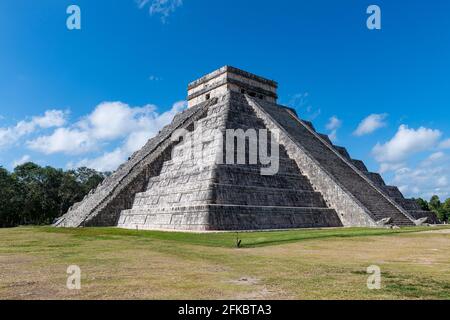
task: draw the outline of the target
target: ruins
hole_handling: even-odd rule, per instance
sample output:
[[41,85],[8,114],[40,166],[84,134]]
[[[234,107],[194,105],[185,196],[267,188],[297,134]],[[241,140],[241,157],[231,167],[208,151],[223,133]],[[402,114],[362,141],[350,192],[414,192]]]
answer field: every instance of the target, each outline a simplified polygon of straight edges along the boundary
[[[115,226],[143,230],[183,230],[196,231],[280,229],[295,228],[361,226],[369,227],[392,226],[413,226],[425,222],[438,223],[432,212],[422,210],[414,200],[405,198],[397,187],[386,185],[379,173],[370,173],[362,161],[353,159],[345,148],[333,144],[327,136],[316,131],[312,123],[299,118],[293,109],[277,104],[277,83],[233,67],[225,66],[189,84],[188,89],[188,108],[177,116],[139,151],[135,153],[108,178],[80,202],[76,204],[54,224],[59,227]],[[224,160],[224,144],[221,138],[228,129],[247,131],[251,129],[257,131],[266,130],[271,134],[267,142],[253,141],[261,148],[265,146],[278,156],[278,168],[275,174],[262,174],[267,165],[259,155],[256,162],[230,163]],[[248,159],[253,151],[247,145],[244,152]],[[181,131],[187,132],[184,136],[174,138],[174,134]],[[249,145],[255,138],[247,137]]]

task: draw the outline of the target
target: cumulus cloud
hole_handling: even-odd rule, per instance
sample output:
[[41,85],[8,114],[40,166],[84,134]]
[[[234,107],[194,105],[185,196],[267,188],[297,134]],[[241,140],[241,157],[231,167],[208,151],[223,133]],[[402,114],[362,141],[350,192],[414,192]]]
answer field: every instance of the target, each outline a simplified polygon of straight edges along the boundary
[[369,134],[387,125],[385,121],[388,115],[386,114],[372,114],[367,117],[361,121],[357,128],[354,132],[354,135],[359,136],[361,136]]
[[149,5],[149,13],[152,15],[159,15],[163,23],[166,23],[168,18],[175,10],[183,5],[183,0],[135,0],[139,8],[141,9]]
[[32,133],[39,129],[46,129],[55,127],[59,127],[63,126],[66,122],[68,112],[60,110],[47,110],[43,116],[35,116],[30,119],[32,120],[23,120],[19,122],[14,126],[0,128],[0,147],[4,147],[12,145],[18,141],[19,139]]
[[450,166],[447,165],[448,157],[444,153],[438,152],[432,154],[426,159],[420,163],[415,167],[405,167],[394,172],[394,176],[391,184],[399,185],[402,192],[409,197],[423,197],[428,199],[435,194],[444,199],[450,197]]
[[[67,167],[77,167],[86,166],[101,171],[113,171],[121,164],[134,152],[140,149],[150,138],[154,136],[160,131],[162,127],[170,123],[176,114],[186,108],[186,102],[182,101],[174,104],[170,110],[161,114],[157,113],[154,106],[150,105],[142,107],[133,108],[125,104],[117,102],[100,104],[81,124],[89,134],[95,145],[99,145],[103,142],[117,139],[121,139],[120,145],[111,151],[104,151],[100,156],[85,158],[76,162],[70,162]],[[109,122],[114,129],[110,131]]]
[[87,127],[89,128],[94,138],[101,140],[113,140],[125,136],[134,131],[138,128],[142,128],[147,126],[152,125],[151,121],[157,119],[156,107],[153,105],[147,105],[143,107],[131,107],[128,105],[121,102],[104,102],[97,106],[93,112],[87,117],[86,122]]
[[330,130],[329,136],[330,140],[335,141],[337,141],[337,133],[338,129],[342,126],[342,121],[335,116],[332,116],[329,120],[326,126],[326,128],[329,132]]
[[75,164],[74,165],[71,161],[68,165],[68,167],[86,167],[94,169],[103,172],[112,171],[116,170],[119,165],[125,162],[127,158],[127,154],[122,148],[117,148],[111,152],[104,152],[101,156],[94,158],[90,158],[92,159],[87,158],[83,159]]
[[74,154],[81,154],[96,149],[96,142],[90,135],[88,131],[84,131],[79,129],[63,128],[57,128],[51,135],[41,136],[26,142],[28,148],[34,151],[40,152],[48,155],[57,153]]
[[148,105],[141,107],[132,107],[127,104],[120,102],[103,102],[98,105],[91,114],[84,117],[79,121],[68,127],[59,128],[49,135],[41,136],[27,142],[27,146],[32,150],[47,154],[63,153],[71,155],[82,154],[100,149],[106,143],[120,139],[125,139],[125,143],[130,146],[123,151],[127,154],[131,149],[135,149],[143,145],[151,135],[155,135],[162,126],[170,122],[174,115],[185,107],[185,102],[175,103],[171,110],[162,114],[157,114],[155,105]]
[[431,149],[436,146],[442,134],[439,130],[435,130],[422,127],[418,129],[411,129],[405,125],[401,125],[393,138],[387,142],[383,144],[378,143],[373,149],[372,152],[378,162],[398,163],[404,160],[413,154]]
[[[390,185],[398,185],[403,194],[408,197],[420,197],[429,198],[433,195],[436,194],[444,198],[450,197],[450,167],[448,164],[449,158],[444,152],[437,149],[442,133],[438,130],[421,127],[417,129],[412,129],[405,125],[401,125],[392,139],[383,144],[378,143],[372,150],[374,157],[380,164],[380,173],[385,173],[390,172],[391,181],[387,181]],[[429,152],[426,158],[419,162],[411,161],[416,159],[415,154]]]
[[380,164],[379,173],[384,173],[392,171],[395,171],[406,167],[406,163],[402,162],[403,163],[382,163]]
[[427,167],[435,163],[439,162],[444,159],[445,159],[446,156],[445,153],[441,152],[437,152],[433,153],[424,160],[423,161],[420,165],[422,167]]

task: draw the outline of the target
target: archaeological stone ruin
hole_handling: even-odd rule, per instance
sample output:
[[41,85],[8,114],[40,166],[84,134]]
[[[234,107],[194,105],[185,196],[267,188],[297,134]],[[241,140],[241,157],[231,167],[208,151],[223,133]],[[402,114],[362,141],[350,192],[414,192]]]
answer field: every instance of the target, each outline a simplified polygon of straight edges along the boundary
[[[324,227],[363,226],[367,227],[412,226],[422,223],[439,223],[431,212],[421,210],[414,200],[405,198],[397,187],[386,185],[381,176],[368,170],[362,161],[353,159],[345,148],[334,145],[326,135],[316,132],[313,124],[300,118],[293,109],[277,104],[277,83],[233,67],[225,66],[191,83],[188,87],[188,108],[178,115],[140,150],[133,155],[99,186],[73,207],[54,224],[59,227],[116,226],[122,228],[145,230],[183,230],[196,231],[251,230]],[[244,138],[229,136],[227,132],[244,133]],[[267,161],[277,156],[276,166]],[[277,170],[269,173],[271,165]]]

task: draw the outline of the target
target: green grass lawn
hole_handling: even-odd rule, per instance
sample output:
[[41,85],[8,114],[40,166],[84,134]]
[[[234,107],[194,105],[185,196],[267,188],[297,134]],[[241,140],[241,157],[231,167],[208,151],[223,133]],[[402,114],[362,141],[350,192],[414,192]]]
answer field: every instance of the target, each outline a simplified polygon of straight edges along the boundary
[[[241,239],[241,247],[246,248],[277,245],[295,242],[303,240],[308,240],[330,238],[365,237],[369,236],[390,235],[395,235],[405,233],[413,233],[423,231],[429,231],[430,227],[414,227],[398,229],[356,228],[338,228],[316,229],[301,229],[286,231],[239,232],[196,233],[152,231],[141,231],[113,228],[85,228],[71,229],[47,227],[42,227],[37,229],[41,232],[60,233],[72,235],[78,238],[91,239],[113,239],[119,237],[138,237],[138,238],[181,242],[187,244],[229,248],[236,247],[236,238]],[[438,227],[432,230],[445,228],[447,227]]]
[[[396,230],[359,228],[319,229],[263,232],[217,233],[189,233],[127,230],[112,228],[60,229],[48,227],[0,229],[0,298],[7,299],[450,299],[450,227],[405,228]],[[79,292],[66,289],[67,267],[74,264],[80,266],[82,273],[82,288]],[[365,270],[371,265],[379,265],[382,271],[382,290],[368,290],[366,284],[368,275]],[[236,248],[236,237],[241,240],[241,248]]]

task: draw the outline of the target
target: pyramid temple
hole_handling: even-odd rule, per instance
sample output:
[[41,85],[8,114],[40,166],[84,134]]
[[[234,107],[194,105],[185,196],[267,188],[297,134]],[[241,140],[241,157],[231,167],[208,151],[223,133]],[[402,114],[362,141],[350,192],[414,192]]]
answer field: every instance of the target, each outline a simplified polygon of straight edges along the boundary
[[[73,207],[54,224],[59,227],[115,226],[143,230],[188,230],[192,231],[280,229],[295,228],[363,226],[367,227],[388,226],[412,226],[423,222],[438,223],[433,214],[420,208],[414,200],[405,198],[397,187],[386,185],[379,173],[370,173],[362,161],[353,159],[345,148],[334,145],[326,135],[317,132],[312,123],[301,119],[293,109],[277,104],[277,83],[233,67],[225,66],[189,84],[188,89],[188,108],[178,115],[140,150],[133,155],[99,186]],[[243,147],[239,148],[239,135],[228,137],[228,132],[244,133]],[[272,157],[276,155],[277,165],[267,162]]]

